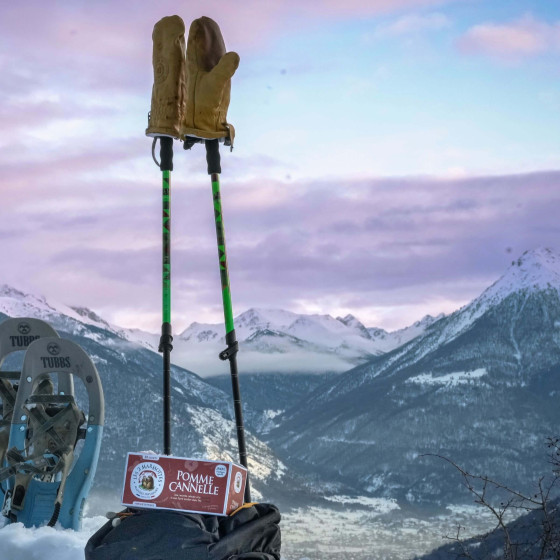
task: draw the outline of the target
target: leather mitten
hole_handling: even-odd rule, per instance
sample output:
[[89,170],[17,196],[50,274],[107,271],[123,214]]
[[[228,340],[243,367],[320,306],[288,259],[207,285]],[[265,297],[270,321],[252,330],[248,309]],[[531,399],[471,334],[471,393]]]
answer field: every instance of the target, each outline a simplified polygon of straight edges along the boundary
[[153,59],[154,81],[148,127],[146,131],[146,136],[170,136],[176,138],[181,138],[181,124],[184,119],[186,104],[186,71],[185,48],[185,26],[183,20],[177,15],[162,18],[154,27],[152,36],[153,40]]
[[234,52],[226,53],[225,44],[220,29],[216,22],[207,17],[202,17],[192,22],[189,32],[187,46],[187,92],[185,117],[181,131],[184,136],[192,136],[205,139],[226,138],[227,142],[233,144],[234,132],[233,126],[227,123],[227,112],[230,100],[231,79],[239,64],[239,55]]

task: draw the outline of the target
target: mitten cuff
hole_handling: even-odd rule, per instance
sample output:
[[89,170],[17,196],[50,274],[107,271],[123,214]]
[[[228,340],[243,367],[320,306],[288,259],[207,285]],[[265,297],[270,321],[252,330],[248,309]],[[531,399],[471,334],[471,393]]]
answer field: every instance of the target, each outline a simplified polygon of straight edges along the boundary
[[199,129],[191,127],[183,127],[182,132],[184,136],[193,136],[198,138],[209,139],[214,139],[227,138],[230,140],[230,144],[233,146],[235,135],[235,128],[229,123],[224,123],[224,129],[219,131],[211,131]]

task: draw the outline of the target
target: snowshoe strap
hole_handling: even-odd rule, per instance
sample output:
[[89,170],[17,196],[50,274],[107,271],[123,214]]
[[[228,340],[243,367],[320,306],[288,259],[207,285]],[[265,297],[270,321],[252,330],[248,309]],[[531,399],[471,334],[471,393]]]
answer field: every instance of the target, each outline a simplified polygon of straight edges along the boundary
[[48,403],[56,404],[60,404],[75,403],[75,398],[71,395],[55,395],[57,396],[49,395],[35,394],[30,396],[27,400],[27,404],[50,404]]
[[[6,454],[8,466],[0,470],[0,482],[19,472],[31,474],[54,475],[61,471],[66,474],[72,463],[73,451],[77,441],[79,427],[85,420],[83,412],[78,409],[72,396],[33,395],[29,400],[36,406],[30,407],[26,406],[32,428],[32,434],[27,444],[22,451],[12,447]],[[40,402],[45,403],[52,403],[60,400],[68,404],[51,417]],[[65,475],[60,487],[64,488]]]
[[8,409],[11,411],[15,404],[16,392],[12,384],[7,380],[10,378],[4,378],[4,376],[0,376],[0,396],[2,400],[4,409],[3,410],[3,418],[7,417],[6,416],[6,405],[8,405]]
[[5,379],[15,380],[19,380],[21,375],[21,372],[17,371],[0,371],[0,378]]
[[[49,445],[49,451],[52,453],[64,449],[69,445],[65,438],[54,428],[60,427],[69,415],[74,412],[76,416],[76,421],[79,412],[75,404],[70,403],[51,418],[47,413],[43,407],[25,408],[30,415],[30,419],[34,420],[38,425],[38,427],[33,427],[33,435],[26,449],[26,450],[35,445],[40,436],[46,435],[53,440],[56,446],[56,450]],[[72,442],[72,449],[75,443],[76,442]]]

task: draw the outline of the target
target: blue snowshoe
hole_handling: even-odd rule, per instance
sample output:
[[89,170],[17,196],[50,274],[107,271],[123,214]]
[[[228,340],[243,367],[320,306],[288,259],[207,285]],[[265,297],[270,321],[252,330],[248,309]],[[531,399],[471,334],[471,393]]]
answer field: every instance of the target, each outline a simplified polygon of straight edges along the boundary
[[[47,524],[53,527],[58,520],[63,528],[79,529],[85,501],[91,487],[99,456],[104,420],[104,403],[102,386],[96,368],[85,352],[73,342],[55,337],[45,337],[32,342],[26,352],[10,425],[9,444],[0,478],[7,481],[7,490],[2,513],[13,522],[20,522],[29,527]],[[86,388],[89,402],[87,423],[84,413],[76,405],[73,386],[74,377],[78,377]],[[83,446],[76,458],[75,446],[80,439],[84,439]],[[51,377],[54,373],[58,374],[57,391]]]
[[[44,321],[32,318],[10,318],[0,324],[0,396],[2,403],[2,411],[0,417],[0,467],[4,467],[5,456],[9,443],[9,435],[17,389],[20,381],[21,371],[1,371],[2,366],[9,355],[19,351],[25,351],[31,342],[42,337],[58,337],[56,331]],[[7,489],[6,481],[2,481],[1,487],[3,494]]]

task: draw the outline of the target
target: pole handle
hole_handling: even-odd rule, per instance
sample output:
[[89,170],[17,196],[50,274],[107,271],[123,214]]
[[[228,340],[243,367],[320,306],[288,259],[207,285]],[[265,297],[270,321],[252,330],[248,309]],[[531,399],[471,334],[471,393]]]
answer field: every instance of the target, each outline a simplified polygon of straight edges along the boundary
[[208,167],[208,175],[217,174],[221,174],[221,165],[219,149],[219,139],[213,139],[211,140],[205,140],[206,154],[207,163]]
[[160,169],[163,171],[173,171],[173,140],[171,137],[161,136],[159,137],[160,143]]

